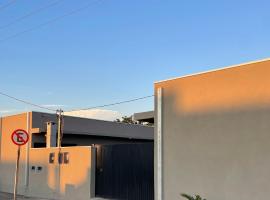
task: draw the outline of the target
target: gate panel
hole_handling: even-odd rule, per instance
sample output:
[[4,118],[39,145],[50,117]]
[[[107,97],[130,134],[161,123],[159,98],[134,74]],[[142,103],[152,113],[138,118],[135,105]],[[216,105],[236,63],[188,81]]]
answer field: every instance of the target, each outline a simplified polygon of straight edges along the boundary
[[136,144],[128,144],[106,145],[101,145],[97,146],[97,153],[96,186],[96,196],[106,198],[129,200],[154,200],[154,154],[153,143],[149,142],[150,143]]

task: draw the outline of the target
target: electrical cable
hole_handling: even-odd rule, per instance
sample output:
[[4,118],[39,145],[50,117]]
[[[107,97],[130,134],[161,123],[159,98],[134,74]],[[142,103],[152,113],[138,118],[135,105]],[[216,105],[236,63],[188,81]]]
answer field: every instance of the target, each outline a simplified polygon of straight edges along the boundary
[[89,110],[98,108],[102,108],[116,105],[128,103],[136,101],[145,99],[153,97],[155,95],[150,95],[146,96],[133,99],[123,101],[119,102],[111,103],[112,104],[107,104],[96,106],[85,108],[78,109],[74,109],[69,111],[65,111],[68,112],[76,111],[85,110]]
[[[71,110],[65,112],[69,112],[81,110],[89,110],[98,108],[102,108],[111,106],[123,104],[128,103],[145,99],[153,97],[155,95],[149,95],[147,96],[141,97],[127,100],[113,103],[107,104],[96,106],[86,108],[76,109]],[[52,109],[44,106],[38,105],[34,103],[14,97],[2,92],[0,92],[0,95],[4,96],[17,101],[25,104],[40,108],[40,109],[44,109],[55,112],[58,112],[59,110]]]
[[68,16],[73,15],[88,8],[89,7],[94,3],[101,0],[96,0],[98,1],[93,1],[89,3],[84,6],[73,10],[60,16],[59,16],[48,21],[40,24],[36,26],[30,28],[14,34],[5,38],[1,39],[0,38],[0,42],[2,42],[19,36],[28,32],[30,32],[38,29],[42,27],[55,22],[62,19],[63,18]]
[[46,5],[42,7],[37,8],[37,9],[30,12],[20,17],[19,17],[12,21],[2,26],[0,26],[0,30],[3,29],[7,28],[8,27],[14,25],[12,24],[16,24],[16,23],[25,19],[41,12],[47,9],[56,5],[62,1],[64,0],[58,0],[56,1],[55,1],[50,4]]
[[0,7],[0,11],[8,7],[16,2],[16,0],[10,0],[9,2],[1,6]]
[[0,92],[0,95],[4,96],[17,101],[22,103],[36,107],[43,109],[50,110],[48,111],[53,111],[55,112],[56,110],[42,106],[32,103],[28,101],[23,100],[9,95],[2,92]]

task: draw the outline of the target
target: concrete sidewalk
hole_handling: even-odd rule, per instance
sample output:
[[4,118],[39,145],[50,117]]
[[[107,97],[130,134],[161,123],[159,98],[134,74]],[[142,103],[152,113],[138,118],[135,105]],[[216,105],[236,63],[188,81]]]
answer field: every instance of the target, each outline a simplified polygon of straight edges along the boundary
[[[4,193],[0,192],[0,200],[13,200],[13,194],[8,193]],[[18,195],[17,200],[48,200],[50,199],[35,198],[31,198]]]
[[[13,194],[8,193],[4,193],[0,192],[0,200],[13,200]],[[37,198],[27,197],[21,196],[19,195],[17,198],[17,200],[49,200],[51,199]],[[92,199],[90,200],[108,200],[110,199],[96,198],[94,198]]]

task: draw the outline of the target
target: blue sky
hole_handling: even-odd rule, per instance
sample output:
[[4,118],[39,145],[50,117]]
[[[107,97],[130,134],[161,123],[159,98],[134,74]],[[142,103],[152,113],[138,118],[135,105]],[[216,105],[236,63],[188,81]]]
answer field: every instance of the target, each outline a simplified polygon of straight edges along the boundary
[[[216,0],[193,1],[189,0],[98,0],[94,1],[86,0],[64,0],[52,7],[6,28],[1,27],[26,14],[38,8],[57,1],[25,0],[17,1],[8,7],[1,9],[1,5],[5,5],[9,0],[0,0],[0,91],[43,105],[61,105],[65,111],[74,108],[88,107],[120,101],[153,94],[153,82],[183,75],[269,57],[270,53],[270,22],[269,1],[227,0],[222,1]],[[150,99],[107,108],[119,111],[124,114],[153,109],[153,100]],[[88,4],[93,2],[87,9],[30,32],[8,39],[8,37],[43,23]],[[0,96],[0,111],[37,110],[33,108]]]

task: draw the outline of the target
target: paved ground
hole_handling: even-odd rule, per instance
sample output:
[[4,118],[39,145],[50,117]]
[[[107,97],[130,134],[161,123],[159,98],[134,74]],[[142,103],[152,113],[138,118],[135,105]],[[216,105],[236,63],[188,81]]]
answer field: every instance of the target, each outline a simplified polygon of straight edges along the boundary
[[[13,195],[12,194],[4,193],[0,193],[0,200],[13,200]],[[17,200],[49,200],[47,199],[33,198],[24,197],[22,196],[18,196]]]
[[[13,200],[13,195],[11,194],[5,193],[1,193],[0,191],[0,200]],[[17,200],[51,200],[49,199],[33,198],[32,198],[20,196],[18,196]],[[93,199],[90,200],[105,200],[107,199],[95,198]]]

